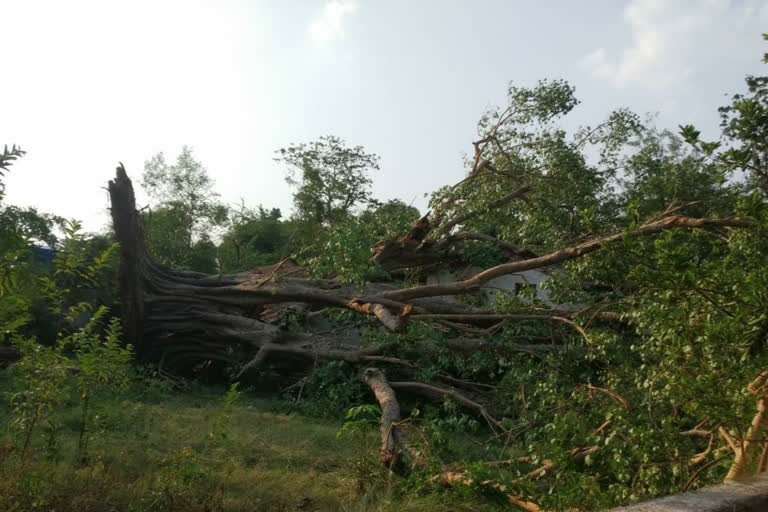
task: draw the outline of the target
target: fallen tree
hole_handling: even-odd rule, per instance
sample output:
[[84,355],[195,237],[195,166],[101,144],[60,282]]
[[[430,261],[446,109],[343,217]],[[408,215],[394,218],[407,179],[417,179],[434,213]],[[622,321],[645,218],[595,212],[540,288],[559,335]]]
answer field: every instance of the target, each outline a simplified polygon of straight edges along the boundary
[[[441,297],[474,292],[493,278],[526,270],[542,268],[584,256],[628,237],[648,235],[679,227],[702,229],[742,228],[750,224],[740,218],[700,219],[671,215],[629,231],[598,238],[542,256],[519,259],[484,270],[467,279],[451,283],[400,288],[390,284],[371,283],[363,292],[332,279],[313,279],[273,273],[267,276],[250,273],[211,275],[167,268],[154,262],[146,250],[136,208],[133,186],[122,165],[109,185],[111,212],[116,239],[120,244],[119,285],[122,319],[127,339],[133,343],[140,358],[158,361],[162,358],[167,367],[183,370],[205,361],[215,360],[233,363],[232,349],[236,347],[251,355],[245,369],[256,368],[270,358],[312,359],[336,359],[356,363],[376,360],[387,347],[383,345],[364,348],[345,346],[334,337],[289,331],[258,319],[265,307],[283,303],[304,303],[313,308],[343,308],[374,316],[391,332],[401,331],[411,315],[421,320],[450,318],[464,325],[480,322],[515,320],[515,315],[493,315],[487,310],[473,309],[460,303],[444,301]],[[393,266],[392,252],[384,248],[399,247],[408,253],[407,261],[419,260],[410,256],[441,245],[442,241],[425,245],[423,240],[414,246],[415,231],[425,231],[423,218],[408,235],[398,241],[382,244],[372,258]],[[490,343],[457,340],[448,344],[459,350],[497,350]],[[516,319],[550,321],[574,313],[557,311],[519,315]],[[523,344],[518,350],[523,352],[539,350]],[[453,219],[448,221],[451,227],[457,223]]]

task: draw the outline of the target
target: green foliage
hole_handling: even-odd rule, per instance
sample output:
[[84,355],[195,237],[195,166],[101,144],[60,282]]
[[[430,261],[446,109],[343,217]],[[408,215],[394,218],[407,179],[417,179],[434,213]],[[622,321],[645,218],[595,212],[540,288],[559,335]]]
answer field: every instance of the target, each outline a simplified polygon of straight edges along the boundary
[[233,383],[221,400],[221,410],[216,416],[211,426],[208,436],[208,440],[212,442],[225,441],[228,439],[226,429],[230,422],[234,406],[242,398],[242,391],[238,390],[239,383]]
[[[23,435],[22,459],[30,444],[35,426],[44,423],[49,432],[55,431],[53,416],[56,408],[68,397],[71,386],[75,386],[80,396],[81,408],[79,454],[84,457],[87,445],[88,407],[92,395],[99,397],[107,392],[124,392],[132,378],[130,362],[132,358],[131,347],[121,345],[118,319],[112,319],[103,339],[96,331],[107,312],[106,308],[101,307],[85,327],[70,335],[60,337],[57,344],[52,347],[41,345],[34,340],[16,336],[13,341],[23,357],[8,370],[13,379],[13,387],[9,394],[13,415],[12,425]],[[67,357],[74,351],[74,358]]]
[[142,179],[142,186],[158,205],[154,212],[142,214],[149,252],[160,262],[173,267],[182,267],[203,272],[212,272],[216,267],[215,252],[210,241],[212,232],[225,224],[228,212],[226,206],[221,203],[213,187],[214,183],[206,168],[193,157],[191,149],[185,145],[173,165],[167,164],[163,153],[158,153],[146,162]]
[[55,321],[57,332],[71,331],[84,326],[99,307],[112,305],[116,292],[115,288],[118,244],[103,237],[88,237],[81,232],[81,224],[77,221],[67,221],[63,227],[65,236],[56,253],[53,263],[54,268],[53,275],[43,275],[37,278],[39,290],[46,302],[48,308],[56,317]]
[[[0,180],[0,297],[6,296],[10,290],[18,289],[24,280],[28,278],[30,268],[31,254],[28,246],[38,241],[44,242],[53,247],[57,244],[57,238],[53,232],[56,227],[61,227],[63,219],[53,215],[38,213],[35,208],[22,208],[11,205],[2,204],[4,192],[4,184]],[[7,144],[0,156],[0,177],[4,176],[3,171],[8,171],[13,162],[26,153],[14,145],[9,151]],[[4,324],[8,325],[8,320],[2,320],[7,314],[7,308],[0,304],[0,327]],[[10,301],[14,301],[18,306],[18,298],[5,298]],[[13,322],[18,325],[18,320]]]
[[352,407],[361,403],[366,393],[366,389],[358,377],[358,370],[348,363],[341,361],[332,361],[318,366],[298,389],[294,388],[284,399],[284,407],[288,410],[294,410],[309,416],[328,418],[341,418]]
[[13,340],[15,345],[23,355],[20,361],[13,365],[9,371],[15,387],[8,393],[12,411],[12,427],[22,434],[23,438],[20,457],[23,459],[29,446],[35,426],[45,422],[52,423],[50,413],[65,398],[66,393],[62,385],[70,367],[69,361],[62,353],[61,347],[48,347],[40,345],[34,340],[17,337]]
[[387,273],[383,271],[377,263],[371,261],[371,248],[379,241],[398,237],[406,233],[420,216],[418,210],[398,200],[394,200],[384,203],[376,202],[357,216],[348,216],[333,223],[331,227],[323,232],[316,244],[319,250],[311,251],[301,261],[310,267],[315,275],[323,277],[328,276],[338,277],[342,281],[357,285],[362,288],[366,282],[389,278]]
[[86,457],[89,425],[89,406],[92,397],[107,393],[119,394],[127,390],[133,377],[131,364],[132,358],[132,345],[123,346],[120,337],[121,333],[119,319],[113,318],[110,322],[103,340],[95,332],[108,312],[107,308],[101,307],[96,312],[91,320],[85,328],[66,339],[62,340],[62,344],[74,347],[78,383],[81,405],[81,426],[78,453],[81,459]]
[[[31,281],[36,281],[36,296],[24,289],[16,282],[0,308],[0,323],[6,331],[5,335],[23,356],[9,369],[14,385],[9,395],[13,408],[13,425],[23,438],[21,456],[25,457],[35,426],[43,426],[46,432],[48,452],[55,453],[57,425],[53,418],[55,409],[66,398],[74,380],[82,403],[80,453],[85,453],[89,398],[93,394],[99,394],[107,389],[124,390],[130,377],[131,348],[122,346],[118,319],[111,320],[103,340],[99,331],[108,314],[108,308],[102,303],[108,300],[104,293],[93,293],[99,290],[109,290],[114,273],[114,261],[117,245],[95,237],[89,239],[81,233],[79,222],[71,221],[62,224],[65,237],[59,246],[53,262],[55,269],[40,276],[32,275]],[[56,333],[50,343],[42,344],[35,337],[21,332],[33,321],[32,304],[34,297],[44,298],[50,315],[45,318],[54,323]]]
[[[768,196],[768,164],[766,160],[768,153],[768,105],[768,76],[758,76],[748,75],[745,79],[747,92],[733,95],[730,104],[719,108],[722,132],[722,141],[704,141],[700,139],[701,132],[691,125],[679,126],[682,138],[707,157],[722,164],[732,177],[739,179],[741,174],[746,176],[748,189],[758,191],[765,197]],[[768,40],[768,35],[763,34],[763,38]]]
[[[27,153],[19,147],[13,145],[10,150],[6,144],[1,154],[0,152],[0,177],[4,177],[5,173],[9,171],[9,167],[20,157]],[[4,192],[4,186],[1,180],[0,182],[0,200],[2,200]]]
[[[609,229],[617,207],[617,199],[613,197],[619,169],[629,141],[640,136],[644,129],[637,116],[626,110],[614,111],[606,120],[595,127],[585,127],[571,137],[555,123],[579,104],[572,87],[563,81],[542,81],[532,88],[509,86],[507,107],[488,110],[478,124],[479,137],[468,177],[457,185],[440,189],[431,196],[430,206],[441,220],[475,213],[459,229],[489,235],[537,252],[546,252],[579,237],[595,235],[595,231]],[[489,209],[488,205],[525,187],[531,187],[524,199],[508,201]],[[487,254],[487,263],[498,262],[498,255]],[[484,259],[482,254],[472,252],[463,257]]]
[[336,434],[337,437],[353,435],[355,433],[366,433],[374,430],[379,425],[382,412],[378,406],[367,404],[362,404],[348,409],[345,415],[345,422]]
[[66,221],[61,217],[45,213],[40,213],[34,208],[23,208],[11,205],[0,206],[0,232],[4,233],[3,240],[7,237],[9,233],[14,232],[27,243],[34,242],[43,242],[53,249],[59,242],[54,230],[63,228]]
[[147,249],[156,261],[164,265],[189,267],[190,237],[184,226],[189,226],[192,222],[185,208],[178,204],[169,204],[141,212],[140,216],[142,227],[144,232]]
[[227,230],[223,236],[217,252],[222,272],[229,273],[249,270],[262,265],[273,264],[281,260],[288,252],[293,228],[290,222],[281,220],[282,215],[279,209],[266,210],[260,206],[255,211],[242,206],[239,210],[230,212],[230,222]]
[[331,224],[346,217],[356,207],[370,202],[370,189],[371,179],[367,176],[370,171],[379,169],[379,158],[375,155],[366,152],[362,146],[348,147],[343,140],[335,136],[324,136],[310,143],[294,144],[278,150],[276,160],[288,167],[287,183],[297,188],[294,198],[295,218],[317,225]]
[[622,190],[618,201],[624,208],[629,221],[646,218],[664,211],[671,206],[676,206],[675,213],[698,217],[713,215],[727,216],[733,212],[737,191],[726,183],[723,166],[708,161],[689,148],[677,137],[668,131],[661,132],[648,128],[630,144],[636,151],[623,160]]
[[[500,293],[492,308],[498,313],[524,314],[496,325],[464,327],[423,317],[409,321],[403,332],[391,333],[349,311],[330,315],[339,327],[366,328],[365,343],[387,345],[378,361],[393,380],[411,380],[465,388],[507,431],[489,439],[488,431],[500,428],[453,394],[430,403],[397,390],[414,442],[438,472],[453,463],[467,481],[444,493],[434,492],[417,470],[408,480],[386,482],[396,492],[504,503],[506,493],[532,499],[545,510],[598,509],[721,482],[733,459],[717,435],[723,432],[743,440],[758,406],[748,385],[768,367],[768,213],[765,157],[768,152],[768,77],[747,77],[747,90],[721,109],[723,140],[708,143],[694,126],[681,126],[680,138],[625,110],[614,111],[601,123],[570,133],[560,123],[578,104],[573,87],[563,81],[544,81],[531,88],[509,86],[506,106],[488,111],[479,122],[479,138],[466,180],[432,195],[430,220],[465,219],[450,228],[493,236],[541,255],[617,231],[626,236],[596,252],[549,269],[546,291],[559,308],[552,317],[530,316],[549,308],[530,291],[512,298]],[[76,434],[79,463],[97,467],[99,450],[86,451],[90,432],[130,434],[122,418],[144,417],[137,411],[120,409],[134,379],[130,366],[131,350],[120,345],[118,321],[107,322],[107,308],[86,291],[103,288],[110,281],[115,247],[80,234],[77,223],[65,224],[53,272],[38,275],[26,248],[30,240],[53,237],[55,217],[5,207],[0,213],[0,255],[5,266],[0,281],[0,326],[25,356],[10,368],[9,414],[22,459],[36,459],[36,444],[55,461],[68,426]],[[161,263],[207,271],[240,271],[276,261],[291,253],[316,274],[359,286],[391,277],[370,261],[370,248],[380,240],[401,237],[419,217],[419,212],[398,200],[380,203],[371,199],[369,170],[378,169],[378,158],[333,136],[279,150],[277,160],[289,166],[288,182],[296,187],[294,219],[284,222],[278,209],[234,211],[218,249],[206,234],[225,218],[206,172],[185,147],[175,165],[168,166],[160,154],[147,163],[144,182],[161,206],[144,214],[150,250]],[[206,412],[186,412],[174,428],[189,429],[164,450],[139,502],[145,508],[226,509],[222,483],[222,454],[239,461],[238,448],[251,454],[226,469],[231,474],[247,466],[263,469],[279,460],[306,467],[306,444],[285,455],[278,441],[285,431],[265,433],[239,405],[246,398],[235,385]],[[337,421],[327,429],[358,449],[349,476],[357,496],[368,496],[384,480],[371,461],[381,412],[358,377],[361,366],[339,361],[317,362],[310,373],[288,387],[282,409]],[[750,224],[742,230],[671,229],[648,236],[631,236],[636,227],[671,214],[704,218],[737,216]],[[53,484],[32,470],[12,486],[8,503],[53,508]],[[471,239],[454,245],[452,256],[468,264],[488,267],[509,260],[509,250]],[[39,344],[26,333],[36,319],[33,304],[43,296],[55,315],[56,344]],[[141,392],[155,401],[167,393],[153,378],[144,378]],[[67,420],[61,413],[74,388],[79,410]],[[483,335],[481,349],[458,349],[448,341],[476,342]],[[296,316],[288,316],[288,331],[304,328]],[[313,462],[313,477],[335,467]],[[312,434],[304,430],[287,444],[298,445]],[[528,192],[509,203],[501,200],[521,189]],[[341,451],[332,435],[322,442]],[[152,435],[138,426],[136,439]],[[555,344],[551,351],[527,345]],[[509,460],[512,464],[487,464],[488,460]],[[30,292],[28,273],[39,290]],[[240,444],[248,430],[247,450]],[[150,420],[169,425],[167,417]],[[292,419],[279,416],[283,427]],[[570,304],[579,310],[562,312]]]

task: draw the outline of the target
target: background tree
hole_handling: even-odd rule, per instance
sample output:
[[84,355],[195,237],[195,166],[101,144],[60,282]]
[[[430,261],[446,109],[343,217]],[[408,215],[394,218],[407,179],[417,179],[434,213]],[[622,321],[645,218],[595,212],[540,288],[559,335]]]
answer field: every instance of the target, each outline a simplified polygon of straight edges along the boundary
[[317,224],[330,224],[348,215],[356,207],[367,203],[371,200],[370,191],[371,180],[368,175],[370,171],[379,169],[379,157],[366,152],[362,146],[349,147],[343,140],[335,136],[322,136],[315,142],[296,144],[278,150],[276,161],[283,163],[288,167],[287,183],[297,188],[294,197],[294,215],[299,219]]
[[311,268],[314,274],[319,277],[333,276],[344,282],[355,284],[362,288],[366,282],[387,279],[388,275],[377,262],[371,259],[372,249],[379,241],[400,237],[405,234],[419,218],[419,210],[396,199],[382,203],[376,200],[371,200],[367,208],[358,215],[349,215],[333,223],[328,229],[323,231],[323,236],[315,241],[319,250],[309,252],[308,256],[299,260]]
[[278,208],[264,209],[261,205],[255,210],[247,208],[243,205],[237,210],[231,210],[229,217],[229,225],[218,248],[218,258],[223,272],[236,272],[248,270],[258,266],[276,263],[288,254],[290,250],[288,243],[291,238],[292,230],[292,223],[283,220],[281,212]]
[[185,145],[173,165],[168,165],[162,152],[155,155],[145,163],[142,186],[159,207],[155,211],[144,216],[149,249],[159,262],[169,265],[192,268],[201,271],[209,271],[216,268],[215,253],[210,250],[210,234],[213,229],[223,225],[227,217],[227,207],[219,201],[219,196],[214,189],[214,182],[203,165],[193,157],[192,150]]
[[[748,190],[757,191],[768,199],[768,76],[758,76],[748,75],[745,79],[747,92],[733,95],[731,103],[718,109],[721,119],[722,136],[720,141],[704,141],[700,139],[700,131],[691,125],[681,126],[681,133],[685,140],[691,144],[703,154],[725,165],[731,177],[738,179],[745,177]],[[763,56],[763,63],[768,63],[768,53]],[[763,34],[763,39],[768,40],[768,34]]]

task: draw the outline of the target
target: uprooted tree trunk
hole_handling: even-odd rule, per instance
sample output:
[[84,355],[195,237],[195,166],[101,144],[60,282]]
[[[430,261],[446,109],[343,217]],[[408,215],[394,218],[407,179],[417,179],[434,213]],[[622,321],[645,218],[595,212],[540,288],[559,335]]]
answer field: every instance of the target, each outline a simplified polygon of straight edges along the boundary
[[[377,362],[388,347],[384,345],[362,349],[339,344],[337,339],[306,333],[290,332],[262,320],[266,312],[282,305],[299,303],[312,308],[343,308],[373,315],[390,331],[401,331],[411,315],[422,320],[435,316],[455,319],[454,325],[488,324],[492,317],[499,321],[515,320],[515,315],[489,315],[489,311],[472,309],[459,303],[445,301],[440,297],[475,292],[495,277],[556,264],[581,257],[628,236],[646,235],[677,227],[710,229],[747,226],[748,222],[737,218],[705,219],[671,216],[643,225],[628,233],[624,232],[590,241],[538,257],[519,248],[515,260],[480,272],[468,279],[451,283],[400,288],[390,285],[371,283],[362,293],[333,279],[311,279],[289,275],[248,273],[216,275],[167,268],[153,261],[146,251],[132,184],[122,165],[109,185],[111,212],[116,239],[120,244],[119,291],[124,332],[143,360],[161,360],[169,367],[185,370],[205,361],[216,360],[235,363],[245,355],[252,358],[247,368],[257,368],[268,360],[343,360],[352,363]],[[420,252],[448,245],[440,240],[424,244],[424,237],[431,230],[425,217],[401,240],[380,245],[374,257],[388,268],[399,265],[399,259],[421,258]],[[528,319],[561,320],[570,312],[554,312],[523,316]],[[473,346],[478,350],[494,350],[493,344],[480,343]],[[461,350],[473,349],[464,340],[452,344]],[[449,237],[470,235],[449,235],[444,224],[456,225],[455,219],[448,219],[441,227]],[[525,188],[503,199],[510,200],[525,193]]]

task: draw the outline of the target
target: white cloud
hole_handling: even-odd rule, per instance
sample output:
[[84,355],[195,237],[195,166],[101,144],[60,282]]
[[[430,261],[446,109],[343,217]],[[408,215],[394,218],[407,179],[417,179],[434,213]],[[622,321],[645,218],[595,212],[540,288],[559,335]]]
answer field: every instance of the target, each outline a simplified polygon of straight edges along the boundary
[[650,0],[632,0],[624,10],[623,17],[631,36],[631,44],[619,56],[611,56],[605,48],[600,47],[587,54],[579,63],[596,78],[607,80],[617,87],[639,84],[650,89],[661,90],[685,85],[690,82],[696,62],[703,55],[727,52],[728,48],[733,47],[733,39],[747,35],[757,40],[761,31],[760,24],[768,13],[768,9],[759,0],[688,0],[684,1]]
[[309,25],[308,30],[310,37],[315,41],[323,43],[335,40],[341,40],[345,38],[344,21],[347,14],[356,11],[358,7],[357,1],[351,0],[330,0],[324,6],[318,18],[314,19]]

